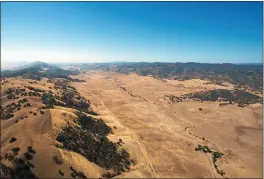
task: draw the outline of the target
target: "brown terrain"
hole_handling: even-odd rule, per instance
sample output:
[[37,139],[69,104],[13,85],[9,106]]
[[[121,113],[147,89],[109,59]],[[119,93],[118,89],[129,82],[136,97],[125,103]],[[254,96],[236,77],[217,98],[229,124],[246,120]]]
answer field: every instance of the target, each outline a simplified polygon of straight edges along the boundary
[[[135,74],[126,75],[112,72],[92,71],[85,74],[71,77],[76,78],[87,82],[72,82],[72,84],[83,97],[90,100],[93,110],[101,115],[93,117],[102,119],[106,124],[112,128],[114,134],[109,134],[108,138],[115,143],[120,139],[125,143],[121,146],[130,154],[130,158],[134,160],[136,165],[131,165],[130,171],[121,173],[117,178],[148,178],[181,178],[222,178],[215,168],[210,154],[195,150],[198,144],[207,146],[211,149],[225,154],[215,162],[218,168],[225,173],[224,177],[233,178],[250,177],[261,178],[263,167],[262,160],[263,156],[262,149],[262,104],[252,104],[243,108],[233,104],[220,106],[220,102],[213,102],[186,100],[182,102],[172,102],[167,95],[180,96],[184,94],[210,89],[232,89],[233,85],[220,86],[196,79],[181,81],[171,80],[163,81],[148,77],[139,76]],[[73,121],[76,117],[73,109],[57,106],[53,109],[43,109],[44,115],[39,114],[39,107],[43,106],[39,98],[32,96],[27,98],[33,107],[27,108],[22,107],[20,111],[16,112],[14,117],[8,120],[1,120],[1,156],[3,156],[16,146],[20,148],[19,156],[26,152],[28,146],[32,146],[36,152],[31,163],[36,167],[31,170],[40,178],[48,178],[71,177],[70,166],[83,173],[89,178],[98,178],[104,173],[105,169],[88,160],[83,156],[75,152],[61,149],[54,146],[58,143],[55,139],[64,126],[68,124],[76,125]],[[46,83],[46,78],[37,83],[29,84],[32,80],[8,78],[8,82],[1,87],[1,105],[11,104],[15,99],[8,100],[4,94],[8,88],[28,85],[43,90],[56,92],[52,83]],[[59,165],[54,162],[53,156],[57,156],[64,162]],[[11,137],[17,138],[17,142],[9,143]],[[36,116],[29,114],[29,111],[37,112]],[[63,171],[64,176],[59,175],[58,170]],[[11,162],[5,161],[6,166],[10,166]],[[28,119],[20,118],[28,114]]]
[[[77,83],[76,87],[81,94],[90,99],[96,110],[102,115],[109,126],[118,126],[113,138],[122,137],[126,145],[132,156],[135,156],[138,166],[136,171],[124,174],[123,177],[183,177],[222,177],[216,173],[209,156],[207,154],[197,152],[193,149],[199,144],[204,144],[225,154],[217,163],[220,169],[224,171],[227,177],[261,177],[262,173],[262,111],[262,105],[256,104],[243,108],[238,107],[234,105],[220,106],[218,102],[186,102],[172,103],[164,96],[171,94],[177,96],[188,93],[205,89],[232,88],[232,84],[226,87],[210,84],[206,85],[206,81],[192,79],[194,80],[181,81],[169,80],[165,83],[150,77],[144,77],[133,74],[129,75],[121,75],[116,73],[94,72],[77,77],[86,80],[86,83]],[[200,139],[205,138],[207,141]],[[202,111],[198,110],[202,107]],[[129,95],[132,94],[137,97]]]

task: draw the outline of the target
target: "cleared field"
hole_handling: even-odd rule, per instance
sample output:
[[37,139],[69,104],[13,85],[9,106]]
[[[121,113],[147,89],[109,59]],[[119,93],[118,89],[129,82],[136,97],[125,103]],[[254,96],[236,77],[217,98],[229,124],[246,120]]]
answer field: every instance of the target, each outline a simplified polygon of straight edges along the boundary
[[207,177],[223,177],[216,172],[209,155],[204,153],[195,151],[195,147],[199,144],[208,146],[212,149],[224,153],[224,156],[216,162],[217,166],[226,173],[226,177],[261,177],[262,175],[262,112],[262,105],[258,104],[250,105],[244,108],[240,108],[235,105],[219,106],[219,102],[196,102],[190,101],[173,103],[165,96],[170,94],[177,96],[188,93],[208,89],[232,89],[232,85],[224,86],[213,85],[201,80],[173,81],[162,82],[151,77],[144,77],[133,74],[126,75],[110,72],[94,71],[74,78],[86,80],[84,83],[75,83],[76,89],[84,96],[91,101],[94,110],[99,113],[108,125],[117,127],[114,131],[115,134],[111,136],[112,140],[120,136],[125,143],[124,145],[135,160],[137,164],[134,171],[122,174],[122,177]]

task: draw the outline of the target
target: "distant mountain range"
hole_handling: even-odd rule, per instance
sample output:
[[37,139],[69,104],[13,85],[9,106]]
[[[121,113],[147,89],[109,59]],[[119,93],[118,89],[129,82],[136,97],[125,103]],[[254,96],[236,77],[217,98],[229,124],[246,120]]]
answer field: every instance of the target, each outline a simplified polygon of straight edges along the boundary
[[[220,85],[223,82],[228,82],[237,85],[252,88],[250,89],[261,90],[262,92],[263,86],[263,68],[262,64],[258,63],[238,64],[224,63],[220,64],[198,63],[193,62],[183,63],[178,62],[176,63],[154,62],[153,63],[147,62],[112,62],[108,63],[71,63],[71,65],[79,66],[82,71],[94,69],[93,70],[99,69],[109,71],[114,71],[127,74],[130,73],[136,73],[144,76],[151,75],[156,78],[165,78],[172,79],[185,80],[194,78],[205,79],[210,80]],[[13,70],[7,70],[1,71],[1,77],[11,77],[22,76],[24,77],[38,80],[42,77],[53,77],[57,78],[64,77],[62,78],[68,77],[68,75],[78,74],[80,72],[76,70],[74,71],[61,69],[59,64],[52,65],[44,62],[36,61],[22,66]]]
[[126,63],[109,63],[90,65],[92,64],[85,64],[80,68],[83,70],[95,69],[100,69],[108,71],[113,71],[126,74],[131,73],[136,73],[140,75],[146,76],[150,75],[156,78],[165,78],[170,79],[185,80],[194,78],[205,79],[212,81],[215,83],[220,84],[223,82],[228,82],[233,84],[251,88],[252,89],[258,90],[262,91],[263,87],[263,68],[262,64],[238,64],[224,63],[220,64],[198,63],[193,62],[183,63],[178,62],[176,63],[154,62],[155,63],[141,62],[128,62]]
[[26,77],[32,79],[38,80],[42,77],[53,77],[57,78],[62,77],[66,77],[69,75],[74,74],[74,72],[69,70],[65,70],[58,67],[56,67],[44,62],[36,61],[22,66],[13,70],[5,70],[1,71],[1,77],[14,77],[21,76]]

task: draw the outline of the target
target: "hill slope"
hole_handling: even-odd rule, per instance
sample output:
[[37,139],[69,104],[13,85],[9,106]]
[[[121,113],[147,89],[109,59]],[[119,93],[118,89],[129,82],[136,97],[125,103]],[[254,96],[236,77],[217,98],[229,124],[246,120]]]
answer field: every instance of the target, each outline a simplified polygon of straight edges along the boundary
[[[16,78],[6,78],[1,80],[1,159],[0,170],[1,178],[21,178],[25,177],[32,178],[87,178],[112,177],[120,174],[126,171],[129,171],[134,161],[130,159],[129,153],[122,146],[122,140],[113,142],[108,139],[108,135],[114,135],[111,128],[92,110],[90,101],[80,95],[72,85],[71,78],[67,76],[64,78],[58,78],[57,69],[44,63],[38,63],[8,74],[7,76],[13,76]],[[36,75],[40,79],[37,81],[33,81],[27,78],[31,75]],[[65,76],[66,70],[60,70]],[[17,78],[17,75],[22,75],[24,78]],[[39,70],[46,70],[44,73]]]
[[62,69],[48,64],[43,62],[32,62],[32,63],[22,66],[18,69],[12,70],[7,70],[1,71],[1,77],[16,77],[21,76],[24,78],[39,80],[42,78],[40,77],[59,78],[63,78],[67,77],[67,76],[75,73],[75,72],[67,70]]

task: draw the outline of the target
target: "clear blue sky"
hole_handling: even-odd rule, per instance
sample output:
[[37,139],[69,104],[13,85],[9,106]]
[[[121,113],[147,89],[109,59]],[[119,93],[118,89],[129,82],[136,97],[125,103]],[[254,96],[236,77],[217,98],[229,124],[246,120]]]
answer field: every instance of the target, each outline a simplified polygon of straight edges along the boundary
[[262,2],[107,2],[3,2],[1,6],[1,13],[2,61],[26,60],[33,61],[38,60],[51,62],[74,61],[84,62],[129,61],[135,61],[200,62],[221,63],[225,62],[238,63],[262,63]]

